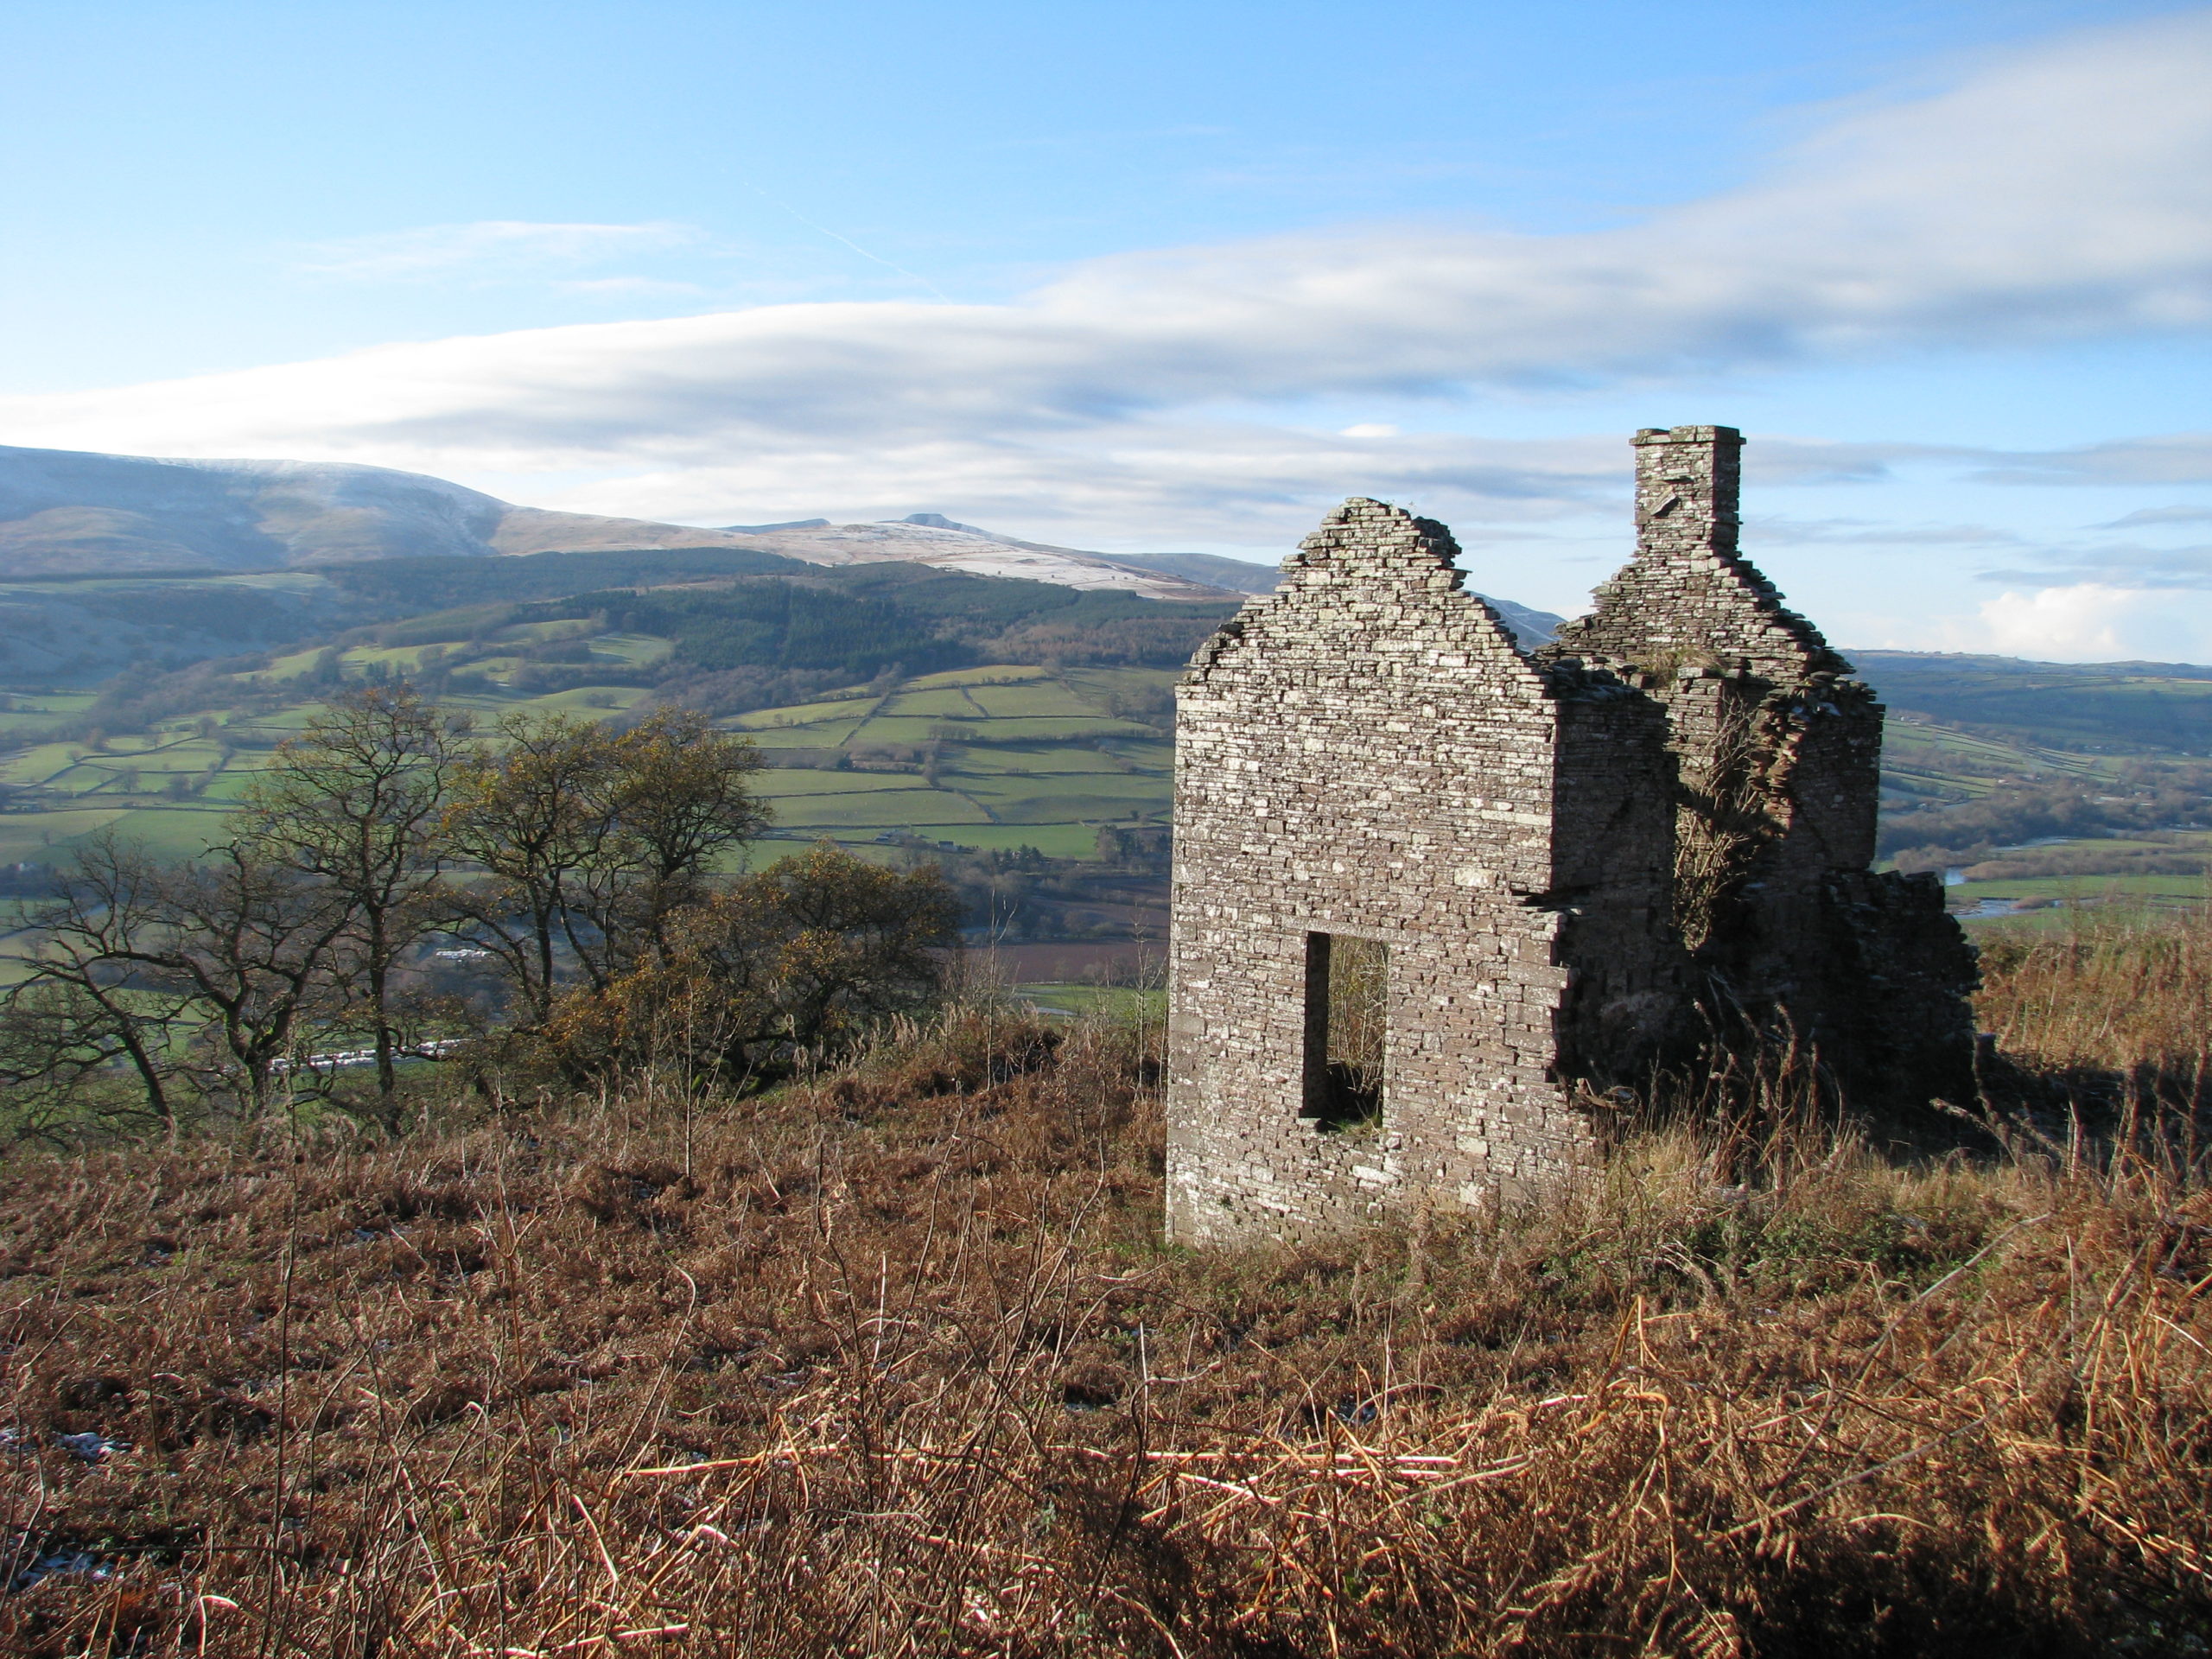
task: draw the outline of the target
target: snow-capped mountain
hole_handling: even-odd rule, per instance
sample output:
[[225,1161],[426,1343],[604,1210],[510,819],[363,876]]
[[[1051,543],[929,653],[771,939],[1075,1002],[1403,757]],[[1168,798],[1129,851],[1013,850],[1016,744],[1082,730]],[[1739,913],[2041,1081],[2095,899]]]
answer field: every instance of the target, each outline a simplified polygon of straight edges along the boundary
[[[899,519],[841,524],[822,518],[711,528],[522,507],[435,477],[364,465],[270,461],[174,460],[0,446],[0,576],[264,572],[399,556],[482,556],[540,552],[731,547],[759,550],[824,566],[896,562],[1171,601],[1208,601],[1271,591],[1279,575],[1273,566],[1196,554],[1111,555],[1016,539],[925,511]],[[1526,640],[1545,638],[1558,619],[1496,601]]]
[[1007,538],[928,512],[884,524],[836,525],[826,520],[717,529],[523,507],[435,477],[368,466],[296,461],[174,460],[0,446],[0,576],[283,569],[395,556],[480,556],[556,550],[734,547],[762,549],[822,565],[908,560],[988,575],[1017,576],[1084,588],[1116,588],[1160,599],[1219,599],[1222,590],[1168,571],[1117,563],[1106,556]]
[[901,519],[842,524],[818,518],[779,525],[726,527],[746,537],[750,543],[787,556],[827,565],[901,561],[988,575],[1021,578],[1088,589],[1117,589],[1164,600],[1218,600],[1224,589],[1168,570],[1121,561],[1109,555],[1018,540],[955,521],[936,512],[919,512]]

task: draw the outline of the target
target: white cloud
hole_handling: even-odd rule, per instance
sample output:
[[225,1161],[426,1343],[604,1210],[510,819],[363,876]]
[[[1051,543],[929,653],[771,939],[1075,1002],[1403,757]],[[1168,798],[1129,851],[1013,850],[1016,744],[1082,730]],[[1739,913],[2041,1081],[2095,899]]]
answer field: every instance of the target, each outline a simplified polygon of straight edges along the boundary
[[2175,609],[2171,594],[2088,582],[2024,593],[2008,591],[1982,604],[1975,622],[1945,627],[1944,648],[1992,652],[2047,661],[2202,660],[2209,644],[2201,615]]
[[2162,507],[2138,510],[2116,519],[2090,527],[2107,530],[2158,526],[2178,524],[2212,523],[2212,506],[2177,505]]
[[416,228],[324,242],[310,249],[293,267],[301,273],[357,281],[381,282],[417,280],[460,275],[478,276],[532,274],[696,243],[702,235],[696,228],[675,223],[607,224],[488,220]]
[[1088,545],[1140,547],[1167,526],[1179,539],[1289,549],[1326,508],[1348,493],[1370,493],[1443,512],[1469,546],[1597,512],[1625,534],[1624,447],[1618,437],[1512,442],[1447,435],[1407,435],[1387,443],[1262,424],[1129,419],[1105,430],[1014,435],[992,443],[914,442],[874,449],[861,463],[842,445],[787,442],[568,487],[556,505],[579,511],[671,517],[693,523],[764,522],[824,512],[857,521],[906,512],[918,501],[956,500],[969,518],[1037,537]]
[[2212,433],[2189,433],[2120,441],[2037,454],[2020,454],[1985,457],[1992,465],[1975,475],[1978,481],[2004,484],[2105,485],[2169,485],[2212,482]]
[[2133,543],[2115,543],[2099,545],[2047,546],[2033,551],[2033,566],[2027,569],[2001,569],[1983,572],[1984,581],[2022,582],[2034,586],[2057,586],[2070,583],[2106,584],[2136,590],[2177,590],[2212,591],[2212,544],[2153,546]]
[[1745,528],[1745,538],[1764,544],[1801,545],[1815,543],[1880,546],[2014,546],[2022,540],[2016,533],[1993,526],[1970,524],[1898,524],[1847,518],[1808,521],[1765,517],[1747,519]]
[[[193,456],[254,454],[369,461],[467,478],[595,477],[558,504],[668,517],[754,518],[929,500],[1089,541],[1208,537],[1255,543],[1290,535],[1319,502],[1366,490],[1510,526],[1579,511],[1620,487],[1619,444],[1509,444],[1360,425],[1334,435],[1219,414],[1320,399],[1563,385],[1661,384],[1690,372],[1911,352],[1927,346],[2205,329],[2212,309],[2212,10],[2060,39],[1988,63],[1948,90],[1838,118],[1751,184],[1607,232],[1540,237],[1396,226],[1096,259],[1010,304],[811,303],[384,346],[334,359],[99,391],[0,398],[0,442]],[[493,220],[335,245],[317,255],[323,275],[385,280],[575,268],[692,235],[681,226],[547,226]],[[2212,442],[2155,439],[2050,457],[1954,454],[2056,483],[2203,475]],[[1760,443],[1751,454],[1757,479],[1871,477],[1915,453],[1898,446]]]

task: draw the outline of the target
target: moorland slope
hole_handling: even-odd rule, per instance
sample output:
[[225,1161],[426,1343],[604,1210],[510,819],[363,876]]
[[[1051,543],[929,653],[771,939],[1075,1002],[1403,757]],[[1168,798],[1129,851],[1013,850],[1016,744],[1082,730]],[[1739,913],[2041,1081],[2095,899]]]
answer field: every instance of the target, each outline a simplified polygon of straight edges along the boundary
[[652,1086],[570,1102],[459,1095],[419,1134],[383,1145],[268,1132],[0,1169],[0,1339],[9,1360],[0,1638],[22,1655],[653,1654],[1079,1656],[1654,1655],[2202,1654],[2210,1646],[2212,1213],[2183,1127],[2200,1109],[2212,953],[2201,917],[2190,928],[2061,939],[1997,959],[1982,1011],[2031,1096],[2136,1106],[2052,1137],[2028,1114],[1943,1156],[1838,1129],[1790,1089],[1700,1103],[1708,1127],[1629,1135],[1605,1179],[1509,1217],[1463,1225],[1389,1224],[1299,1246],[1192,1254],[1160,1246],[1156,1027],[1046,1030],[987,1002],[841,1075],[739,1104]]
[[716,531],[519,507],[441,479],[369,466],[273,461],[173,460],[0,446],[0,575],[23,575],[162,571],[262,571],[402,556],[480,556],[558,549],[747,545],[745,538]]

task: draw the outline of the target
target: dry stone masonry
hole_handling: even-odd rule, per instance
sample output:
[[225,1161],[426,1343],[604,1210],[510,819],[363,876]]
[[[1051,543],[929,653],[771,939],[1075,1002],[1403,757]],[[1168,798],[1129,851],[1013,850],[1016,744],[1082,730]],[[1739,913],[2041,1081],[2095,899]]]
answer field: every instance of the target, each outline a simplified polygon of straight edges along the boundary
[[1293,1233],[1414,1203],[1478,1206],[1553,1181],[1596,1155],[1595,1118],[1715,1033],[1796,1038],[1862,1098],[1927,1098],[1971,1086],[1973,957],[1933,879],[1872,874],[1882,710],[1865,685],[1736,550],[1739,434],[1697,426],[1637,435],[1637,555],[1554,645],[1530,655],[1455,569],[1459,550],[1444,526],[1370,499],[1347,501],[1292,556],[1277,593],[1252,601],[1197,654],[1179,696],[1169,1076],[1169,1233],[1183,1243]]

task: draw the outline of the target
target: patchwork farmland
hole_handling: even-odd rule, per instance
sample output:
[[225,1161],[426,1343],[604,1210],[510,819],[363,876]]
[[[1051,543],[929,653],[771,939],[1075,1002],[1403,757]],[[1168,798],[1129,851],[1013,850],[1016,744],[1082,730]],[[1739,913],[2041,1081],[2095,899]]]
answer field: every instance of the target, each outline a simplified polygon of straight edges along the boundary
[[[1161,728],[1110,713],[1115,703],[1148,693],[1155,698],[1173,681],[1173,671],[1124,668],[1068,671],[1001,664],[900,680],[884,691],[856,687],[804,705],[747,712],[716,722],[754,739],[768,763],[757,785],[775,811],[771,840],[831,839],[857,847],[882,843],[899,831],[969,851],[1032,846],[1052,858],[1091,858],[1101,824],[1165,822],[1172,747]],[[48,739],[45,732],[83,715],[89,694],[16,696],[4,728],[13,741],[0,765],[13,810],[0,814],[0,863],[48,861],[92,831],[108,829],[181,856],[197,852],[220,836],[223,817],[274,746],[306,722],[314,701],[256,714],[211,710],[175,717],[143,734]],[[647,697],[642,688],[611,685],[535,696],[448,693],[441,702],[486,721],[515,710],[613,714]],[[309,663],[280,658],[267,677],[303,676]],[[404,653],[346,652],[348,671]]]
[[[0,682],[0,905],[28,896],[86,836],[106,830],[180,857],[207,847],[252,773],[337,686],[404,677],[484,730],[518,711],[613,717],[666,697],[715,710],[721,682],[760,674],[725,701],[716,723],[753,738],[766,763],[757,782],[774,816],[759,858],[823,837],[887,862],[933,855],[1004,887],[992,859],[1049,860],[1056,902],[1028,910],[1016,939],[1080,938],[1096,948],[1116,929],[1149,930],[1168,815],[1173,687],[1190,646],[1230,607],[1083,598],[1036,583],[864,566],[795,578],[690,569],[704,556],[547,556],[509,561],[420,560],[395,590],[345,601],[385,607],[350,629],[298,613],[308,642],[225,660],[194,645],[182,670],[129,671],[98,689],[39,680],[28,658]],[[1884,772],[1884,853],[1908,867],[1944,871],[1955,908],[1986,919],[2112,903],[2201,904],[2212,841],[2204,753],[2212,745],[2212,671],[2133,664],[2095,669],[1868,652],[1861,665],[1892,705]],[[54,649],[100,633],[90,584],[16,584],[0,594],[10,606],[44,605],[28,630]],[[245,614],[237,583],[158,578],[136,583],[132,616]],[[385,569],[371,566],[308,578],[326,609]],[[1147,848],[1147,868],[1109,873],[1104,850]],[[950,653],[969,664],[907,675],[899,662]],[[559,597],[594,574],[643,585]],[[451,608],[403,615],[408,592]]]
[[755,711],[724,722],[751,735],[777,765],[761,776],[760,791],[775,804],[777,836],[868,843],[895,830],[970,850],[1035,849],[1050,857],[1079,859],[1093,856],[1101,824],[1166,821],[1173,749],[1164,729],[1109,712],[1133,694],[1160,696],[1176,678],[1173,671],[1116,668],[1055,671],[1036,667],[998,666],[952,671],[901,682],[885,693],[854,692],[798,707]]

